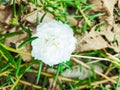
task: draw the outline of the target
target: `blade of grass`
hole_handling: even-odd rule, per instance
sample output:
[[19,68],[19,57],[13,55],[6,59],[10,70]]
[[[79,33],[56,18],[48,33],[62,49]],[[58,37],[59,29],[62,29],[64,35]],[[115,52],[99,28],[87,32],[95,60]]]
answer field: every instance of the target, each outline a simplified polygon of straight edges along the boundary
[[5,34],[0,36],[1,39],[2,37],[5,38],[14,36],[22,34],[22,32],[20,31],[18,32],[7,33]]
[[16,87],[23,75],[24,74],[20,75],[17,79],[13,84],[13,85],[10,89],[10,90],[14,90],[15,86]]
[[[91,85],[92,81],[90,73],[88,73],[88,79],[89,87],[91,88]],[[92,90],[93,89],[91,89],[91,90]]]
[[17,0],[13,0],[13,9],[14,17],[17,17],[16,10],[16,2],[15,1]]
[[115,90],[118,90],[118,87],[120,83],[120,72],[119,74],[117,84]]
[[62,65],[62,64],[61,62],[58,66],[58,67],[55,78],[54,77],[54,82],[56,82],[59,75],[61,71]]
[[30,38],[32,36],[30,28],[27,27],[22,24],[20,24],[21,28],[29,35]]
[[17,66],[15,74],[17,78],[19,77],[19,73],[21,68],[20,65],[21,67],[22,57],[20,55],[17,61]]
[[41,75],[42,67],[43,62],[40,60],[39,69],[38,70],[36,83],[37,85],[39,81]]
[[39,23],[39,15],[37,11],[36,18],[36,25],[40,24]]
[[90,21],[86,16],[82,9],[80,8],[82,7],[77,6],[78,9],[80,13],[81,13],[89,27],[91,27],[92,26]]
[[4,54],[13,66],[15,69],[16,67],[16,63],[13,56],[9,53],[11,52],[8,52],[5,48],[0,45],[0,49]]
[[[115,82],[117,81],[113,80],[107,76],[103,74],[102,73],[95,70],[95,73],[105,78],[106,79],[110,80],[112,83],[117,83]],[[88,69],[91,70],[91,68],[86,64],[75,58],[72,59],[77,63],[82,65]]]
[[75,90],[75,89],[71,83],[68,83],[71,89],[71,90]]
[[4,47],[6,50],[17,53],[21,54],[30,55],[30,56],[32,55],[28,52],[26,52],[18,50],[15,49],[4,45],[5,44],[0,43],[0,46]]
[[61,81],[61,80],[58,79],[57,81],[57,85],[58,83],[59,85],[62,90],[66,90],[65,87]]
[[0,73],[4,71],[10,67],[10,64],[8,63],[4,65],[5,66],[0,68]]
[[32,37],[28,39],[21,43],[18,47],[18,49],[19,49],[28,44],[29,43],[30,43],[34,40],[38,38],[39,37]]
[[92,73],[94,79],[98,78],[96,76],[95,69],[91,64],[90,66]]
[[47,13],[44,13],[40,20],[40,22],[42,22],[44,18]]
[[45,76],[42,86],[41,90],[44,90],[45,86],[47,82],[47,77]]

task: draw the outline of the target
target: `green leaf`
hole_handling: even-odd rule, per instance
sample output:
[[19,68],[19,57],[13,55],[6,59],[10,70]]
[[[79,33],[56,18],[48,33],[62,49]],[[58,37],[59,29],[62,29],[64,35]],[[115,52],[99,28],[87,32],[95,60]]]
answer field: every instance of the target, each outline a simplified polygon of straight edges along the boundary
[[7,33],[0,36],[1,39],[2,37],[5,38],[14,36],[22,34],[22,32],[21,31],[17,32]]
[[18,47],[19,49],[26,45],[34,40],[38,38],[39,37],[33,37],[29,38],[28,40],[26,40],[19,45]]
[[63,68],[63,64],[61,62],[58,66],[58,67],[54,80],[56,82],[58,78],[59,74],[60,76],[61,70]]
[[1,74],[4,70],[9,69],[10,65],[11,64],[7,63],[5,65],[0,68],[0,72]]
[[10,22],[10,24],[15,25],[19,25],[18,18],[13,18]]
[[0,45],[0,49],[4,54],[13,66],[16,67],[16,63],[13,56],[9,53],[11,52],[8,52],[5,48],[1,46],[1,43]]
[[28,33],[29,37],[33,36],[32,35],[30,30],[31,29],[27,27],[21,24],[22,25],[20,25],[23,30],[27,33]]
[[20,67],[21,69],[20,65],[21,67],[22,57],[20,56],[17,61],[17,65],[16,72],[15,74],[17,78],[19,77]]
[[40,59],[40,63],[38,72],[37,77],[36,83],[37,85],[39,81],[41,74],[40,76],[42,69],[42,65],[43,63]]
[[72,70],[71,63],[70,61],[65,62],[67,63],[63,63],[64,66],[71,70]]
[[0,0],[0,4],[6,5],[10,3],[12,1],[10,0]]

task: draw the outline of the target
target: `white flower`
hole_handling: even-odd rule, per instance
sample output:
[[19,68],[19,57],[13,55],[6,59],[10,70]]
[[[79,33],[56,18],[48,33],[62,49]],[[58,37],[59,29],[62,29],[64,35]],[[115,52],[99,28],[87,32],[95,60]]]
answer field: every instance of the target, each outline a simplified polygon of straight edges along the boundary
[[68,61],[70,58],[71,54],[75,49],[76,39],[74,38],[72,29],[66,24],[61,23],[63,22],[60,22],[53,20],[51,21],[46,23],[42,23],[39,25],[37,27],[36,33],[32,36],[34,37],[38,37],[37,39],[33,40],[31,44],[32,44],[32,56],[36,59],[42,60],[45,63],[51,66],[57,64]]

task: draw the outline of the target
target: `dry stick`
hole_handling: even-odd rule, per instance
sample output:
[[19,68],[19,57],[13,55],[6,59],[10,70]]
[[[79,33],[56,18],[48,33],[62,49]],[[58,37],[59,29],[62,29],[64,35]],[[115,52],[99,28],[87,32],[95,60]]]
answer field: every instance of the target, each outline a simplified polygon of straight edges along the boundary
[[[19,80],[19,82],[26,85],[31,86],[37,89],[41,89],[41,86],[36,85],[32,83],[22,80]],[[64,80],[65,81],[77,83],[79,81],[71,79],[60,76],[58,76],[58,79]],[[43,72],[41,72],[41,74],[49,77],[54,77],[54,75],[49,73]],[[37,73],[37,70],[31,70],[36,73]],[[2,75],[6,76],[8,75],[4,74]],[[16,80],[17,80],[14,76],[13,78]],[[45,88],[44,90],[46,90]]]
[[[3,57],[6,61],[10,61],[8,59],[0,49],[0,52]],[[10,65],[14,68],[16,67],[10,63]]]
[[94,59],[94,61],[91,61],[86,64],[89,64],[96,63],[100,61],[110,61],[110,62],[112,61],[106,58],[93,57],[89,56],[85,56],[81,55],[83,56],[79,55],[71,55],[71,57],[83,58],[87,59],[85,58],[90,59]]
[[[19,82],[26,85],[31,86],[37,89],[41,89],[41,86],[36,85],[26,81],[20,80]],[[45,87],[44,90],[46,90]]]
[[120,63],[120,59],[119,59],[112,55],[108,53],[105,54],[108,55],[108,58],[112,59]]
[[[113,80],[110,78],[99,72],[95,70],[96,73],[101,76],[105,78],[113,83],[118,83],[114,80]],[[74,61],[82,65],[88,69],[91,70],[91,68],[86,64],[80,61],[75,58],[73,58]]]
[[83,58],[92,59],[100,60],[111,61],[109,59],[105,58],[93,57],[89,56],[85,56],[81,55],[83,56],[79,55],[71,55],[71,57]]
[[113,64],[111,62],[109,66],[107,69],[104,74],[107,75],[110,71]]
[[1,73],[0,72],[0,77],[6,74],[8,74],[13,70],[8,70],[10,71],[5,71]]
[[9,86],[5,86],[1,88],[0,89],[1,90],[6,90],[14,85],[7,85]]
[[[111,69],[111,67],[113,64],[111,62],[104,74],[107,76]],[[99,85],[94,85],[94,89],[95,88]]]
[[16,80],[10,90],[14,90],[15,87],[18,83],[22,77],[24,75],[20,75]]
[[38,9],[24,16],[23,19],[24,20],[31,15],[35,13],[40,11],[41,9],[42,11],[42,8],[38,8]]
[[[94,86],[105,83],[111,80],[106,79],[104,80],[103,80],[91,83],[92,86],[96,85]],[[79,90],[85,88],[89,85],[86,84],[81,86],[80,86],[76,89]],[[118,76],[114,76],[109,78],[113,79],[112,80],[118,79]]]
[[[19,82],[26,85],[31,86],[37,89],[41,89],[41,87],[32,83],[22,80],[19,80]],[[13,76],[12,75],[13,79],[17,80],[17,78]],[[2,88],[7,88],[9,86],[6,86]],[[5,73],[4,76],[7,76]],[[11,86],[13,86],[12,84]],[[46,90],[45,88],[44,90]]]
[[[58,79],[64,80],[65,81],[72,82],[76,83],[80,81],[76,80],[73,79],[60,76],[58,76]],[[55,75],[53,74],[42,71],[41,74],[46,76],[49,77],[55,77]],[[37,73],[39,71],[31,69],[29,69],[35,73]]]

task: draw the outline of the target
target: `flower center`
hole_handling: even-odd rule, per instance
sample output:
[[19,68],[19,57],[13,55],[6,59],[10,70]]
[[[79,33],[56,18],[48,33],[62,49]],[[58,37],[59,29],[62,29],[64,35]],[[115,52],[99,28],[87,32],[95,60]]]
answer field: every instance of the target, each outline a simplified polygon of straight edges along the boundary
[[56,39],[55,35],[51,35],[51,36],[45,39],[45,43],[47,44],[51,44],[53,46],[57,48],[59,48],[59,46],[57,42],[56,43]]

